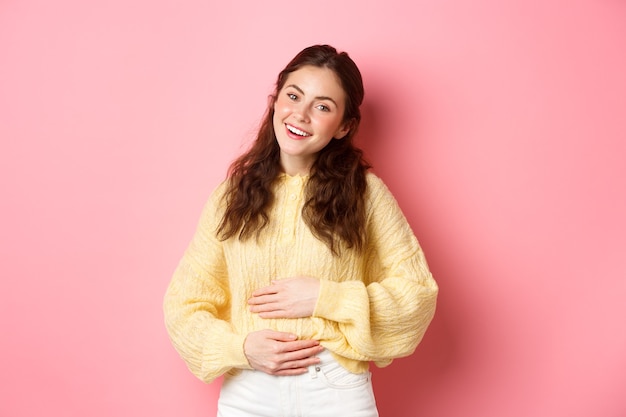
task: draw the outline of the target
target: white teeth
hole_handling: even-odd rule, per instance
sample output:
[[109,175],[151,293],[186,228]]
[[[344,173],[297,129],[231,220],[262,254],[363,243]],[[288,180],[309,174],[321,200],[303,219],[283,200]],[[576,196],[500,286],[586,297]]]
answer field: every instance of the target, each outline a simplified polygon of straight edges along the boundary
[[291,132],[300,136],[309,136],[311,135],[307,133],[294,127],[290,125],[286,125],[288,130]]

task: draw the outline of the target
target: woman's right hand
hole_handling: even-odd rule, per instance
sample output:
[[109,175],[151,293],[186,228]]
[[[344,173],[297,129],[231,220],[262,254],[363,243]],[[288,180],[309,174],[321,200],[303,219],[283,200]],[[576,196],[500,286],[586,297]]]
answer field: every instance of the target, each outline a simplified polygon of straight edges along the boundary
[[316,355],[325,349],[315,340],[298,340],[296,335],[267,329],[253,332],[246,337],[244,344],[244,352],[252,368],[275,376],[296,375],[307,372],[307,368],[320,362]]

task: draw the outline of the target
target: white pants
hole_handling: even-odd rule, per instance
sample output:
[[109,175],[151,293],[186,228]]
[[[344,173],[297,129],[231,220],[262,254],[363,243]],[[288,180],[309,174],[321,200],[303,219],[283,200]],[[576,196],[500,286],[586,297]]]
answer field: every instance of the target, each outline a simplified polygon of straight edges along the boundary
[[272,376],[259,371],[245,370],[235,376],[226,375],[220,393],[217,417],[378,417],[371,381],[371,373],[353,374],[337,363],[328,351],[323,351],[319,356],[321,363],[310,367],[308,373],[296,376]]

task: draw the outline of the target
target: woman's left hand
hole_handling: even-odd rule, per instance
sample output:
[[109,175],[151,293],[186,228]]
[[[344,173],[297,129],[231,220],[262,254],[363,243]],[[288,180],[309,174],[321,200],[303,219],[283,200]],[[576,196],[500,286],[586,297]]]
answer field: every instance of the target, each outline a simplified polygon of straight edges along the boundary
[[271,285],[254,291],[248,302],[251,312],[258,313],[260,317],[269,319],[272,318],[297,318],[310,317],[313,313],[319,294],[319,280],[315,278],[306,276],[300,276],[272,281]]

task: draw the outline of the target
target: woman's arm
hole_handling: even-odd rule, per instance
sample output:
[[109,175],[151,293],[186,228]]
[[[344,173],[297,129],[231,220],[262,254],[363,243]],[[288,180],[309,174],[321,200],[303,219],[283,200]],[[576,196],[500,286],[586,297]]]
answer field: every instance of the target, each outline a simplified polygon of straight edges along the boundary
[[409,355],[413,352],[421,340],[434,315],[438,290],[420,246],[395,199],[379,178],[370,176],[371,205],[368,226],[368,237],[369,245],[365,268],[369,276],[363,281],[351,281],[337,282],[321,279],[319,296],[313,315],[337,322],[350,347],[358,354],[381,365],[388,364],[392,359]]
[[216,218],[218,214],[217,197],[215,192],[204,207],[197,229],[174,274],[165,295],[164,304],[165,324],[173,345],[194,375],[206,382],[210,382],[232,368],[250,368],[243,350],[245,335],[236,334],[229,322],[230,295],[227,282],[228,276],[221,243],[215,236]]

